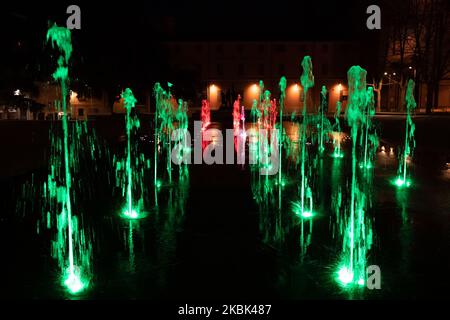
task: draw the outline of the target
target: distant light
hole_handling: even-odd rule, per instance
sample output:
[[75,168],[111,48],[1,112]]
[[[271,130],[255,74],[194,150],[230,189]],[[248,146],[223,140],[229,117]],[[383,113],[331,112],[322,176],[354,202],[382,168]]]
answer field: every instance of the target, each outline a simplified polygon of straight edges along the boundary
[[396,74],[394,71],[393,75],[395,76]]
[[337,87],[338,87],[338,91],[341,91],[342,89],[342,85],[340,82]]
[[20,89],[18,89],[14,91],[14,96],[18,96],[22,94],[21,93]]
[[384,75],[388,75],[388,73],[386,72],[384,72]]
[[210,87],[210,92],[211,94],[215,94],[217,93],[217,89],[218,89],[216,85],[212,84]]
[[409,66],[410,71],[412,68],[412,66]]
[[259,89],[259,86],[257,84],[253,84],[251,88],[251,89],[254,94],[258,93]]
[[72,91],[70,93],[70,102],[73,103],[78,94],[76,92]]

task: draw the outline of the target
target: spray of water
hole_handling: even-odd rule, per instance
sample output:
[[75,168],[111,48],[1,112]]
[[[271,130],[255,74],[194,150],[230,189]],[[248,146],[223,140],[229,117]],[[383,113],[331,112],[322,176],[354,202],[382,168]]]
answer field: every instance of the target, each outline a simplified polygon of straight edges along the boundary
[[356,168],[358,160],[357,143],[359,135],[363,134],[361,127],[365,120],[364,108],[366,104],[366,71],[362,68],[358,66],[353,66],[348,70],[349,99],[346,114],[347,122],[351,129],[352,149],[352,164],[351,169],[352,174],[350,182],[350,193],[348,207],[348,215],[342,220],[343,226],[341,229],[343,232],[342,236],[343,240],[342,259],[337,272],[337,279],[339,283],[346,287],[352,288],[356,286],[363,286],[366,281],[366,275],[367,255],[372,243],[372,230],[370,221],[366,218],[367,202],[367,197],[361,188],[363,182],[358,175]]
[[399,162],[399,166],[397,176],[393,182],[397,187],[402,188],[411,186],[411,180],[408,175],[407,171],[408,167],[407,164],[412,156],[415,146],[415,141],[414,137],[415,131],[415,125],[412,119],[412,113],[416,107],[416,104],[414,96],[414,89],[415,85],[414,81],[410,79],[408,82],[405,99],[406,101],[406,119],[405,138],[405,142],[404,149]]
[[[63,269],[64,284],[71,293],[77,293],[83,290],[88,286],[89,280],[91,251],[90,246],[81,227],[78,217],[74,215],[73,209],[71,160],[74,156],[71,151],[69,136],[68,109],[67,103],[69,74],[68,65],[72,53],[71,36],[70,31],[63,27],[59,27],[55,24],[47,31],[47,41],[51,42],[53,47],[56,47],[61,54],[58,59],[58,66],[56,70],[53,74],[53,78],[60,82],[61,88],[62,137],[58,137],[52,140],[53,148],[59,149],[59,155],[51,160],[54,164],[49,175],[47,187],[49,197],[56,200],[61,206],[61,211],[57,216],[57,238],[52,247],[53,251],[53,256],[57,256],[60,267]],[[50,216],[58,206],[54,206]],[[64,170],[61,176],[59,169]]]

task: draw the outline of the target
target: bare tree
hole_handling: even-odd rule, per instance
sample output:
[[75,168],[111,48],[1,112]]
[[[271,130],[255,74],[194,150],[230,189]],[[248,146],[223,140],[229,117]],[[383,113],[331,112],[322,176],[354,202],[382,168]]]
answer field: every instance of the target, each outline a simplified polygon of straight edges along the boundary
[[426,84],[426,112],[431,114],[431,110],[438,105],[439,91],[439,81],[449,72],[450,46],[450,40],[449,36],[450,30],[449,4],[447,0],[413,0],[413,21],[414,51],[413,60],[416,67],[416,72],[417,83]]
[[[394,86],[396,106],[398,110],[403,108],[406,84],[409,78],[414,78],[419,89],[426,85],[426,109],[428,113],[438,104],[439,90],[439,83],[449,71],[449,51],[450,41],[449,14],[450,10],[448,0],[406,0],[398,2],[385,2],[386,12],[386,21],[389,47],[386,62],[386,69],[390,70],[389,83]],[[422,90],[415,90],[419,96]]]

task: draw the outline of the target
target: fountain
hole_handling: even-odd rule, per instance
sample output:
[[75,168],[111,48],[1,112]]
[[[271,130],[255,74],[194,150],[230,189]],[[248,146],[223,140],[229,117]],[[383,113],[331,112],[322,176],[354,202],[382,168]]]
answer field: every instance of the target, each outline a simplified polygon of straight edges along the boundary
[[342,229],[343,245],[342,260],[337,273],[337,279],[339,283],[345,287],[350,288],[357,286],[364,287],[366,280],[366,275],[367,255],[372,243],[372,233],[371,224],[368,220],[365,215],[367,208],[367,195],[360,189],[363,182],[359,177],[356,170],[356,165],[358,160],[357,153],[357,147],[358,135],[365,134],[360,129],[365,120],[364,108],[365,108],[367,96],[366,91],[366,71],[358,66],[353,66],[348,70],[349,94],[349,98],[346,113],[347,121],[351,129],[352,149],[352,173],[350,185],[350,202],[348,205],[348,216],[341,220],[343,224]]
[[169,83],[168,84],[169,91],[165,91],[161,86],[159,82],[154,85],[154,94],[156,103],[154,133],[155,138],[154,153],[154,175],[155,197],[155,201],[157,204],[157,191],[163,184],[164,178],[158,171],[159,166],[158,163],[160,158],[165,158],[168,184],[172,184],[172,172],[171,149],[172,144],[171,139],[172,131],[174,130],[173,123],[173,109],[172,96],[170,90],[173,84]]
[[[175,115],[175,119],[178,124],[178,137],[178,141],[184,141],[184,144],[179,144],[179,147],[175,148],[177,152],[177,156],[179,165],[179,180],[183,179],[187,173],[188,169],[187,168],[187,161],[183,160],[190,156],[189,155],[191,151],[190,147],[187,144],[191,142],[184,139],[184,134],[187,132],[188,126],[187,103],[180,99],[178,101],[178,107]],[[209,125],[209,119],[208,122]]]
[[343,154],[341,146],[342,140],[342,135],[341,133],[340,118],[342,104],[339,100],[336,104],[336,108],[334,116],[335,122],[335,130],[333,133],[333,139],[334,151],[332,155],[333,158],[343,158],[344,156],[344,152]]
[[287,83],[286,78],[282,76],[279,83],[280,93],[280,97],[279,118],[278,135],[279,139],[278,144],[279,142],[279,157],[278,180],[278,192],[279,190],[278,199],[278,206],[281,210],[282,196],[282,148],[284,139],[283,138],[283,117],[284,103],[286,95],[286,87]]
[[143,211],[144,205],[144,172],[149,166],[143,154],[139,152],[137,142],[132,143],[133,138],[140,127],[140,122],[136,115],[131,114],[137,101],[135,98],[131,89],[127,88],[120,94],[126,111],[125,116],[126,141],[125,154],[125,158],[120,160],[116,161],[116,185],[122,189],[122,195],[126,200],[125,206],[122,210],[121,214],[124,218],[133,219],[138,219],[142,218],[147,214]]
[[373,163],[373,159],[375,155],[376,149],[378,146],[378,138],[376,133],[373,128],[372,119],[375,114],[375,103],[374,98],[373,87],[368,87],[366,94],[366,103],[364,111],[364,117],[362,125],[364,129],[363,134],[360,136],[362,141],[359,143],[364,145],[363,152],[364,152],[362,164],[361,162],[360,167],[366,169],[370,169],[374,167]]
[[[297,214],[303,217],[313,215],[312,208],[312,190],[310,189],[307,174],[306,169],[308,158],[307,150],[306,146],[307,134],[307,97],[308,91],[314,84],[314,77],[312,71],[312,62],[310,56],[305,56],[301,64],[303,69],[303,72],[301,76],[301,81],[303,88],[303,93],[304,99],[302,115],[303,121],[301,128],[300,138],[301,146],[301,158],[300,162],[301,168],[300,203],[300,207],[296,209]],[[305,210],[306,206],[305,205],[307,198],[309,198],[310,202],[309,210]]]
[[405,143],[403,153],[399,161],[399,166],[396,179],[394,180],[394,184],[399,188],[410,187],[411,181],[407,173],[407,162],[409,161],[415,147],[414,132],[415,134],[415,125],[412,120],[411,113],[415,109],[416,105],[414,94],[414,88],[415,84],[413,80],[410,79],[408,82],[405,99],[406,101],[406,118],[405,139]]
[[319,154],[322,154],[325,148],[324,147],[324,111],[326,107],[327,103],[327,91],[325,86],[322,86],[321,94],[320,113],[320,119],[319,140],[319,146],[318,148]]
[[[55,163],[51,167],[47,185],[49,197],[56,200],[62,207],[60,214],[57,215],[57,238],[53,245],[53,255],[58,258],[58,262],[63,272],[64,284],[71,293],[75,294],[86,289],[89,283],[90,275],[90,268],[91,248],[77,217],[73,211],[72,178],[71,165],[74,156],[71,152],[69,136],[69,132],[67,100],[68,93],[67,86],[69,79],[69,74],[68,65],[72,53],[71,34],[69,30],[63,27],[59,27],[55,24],[47,31],[47,41],[51,42],[53,47],[56,45],[61,54],[58,59],[58,66],[56,70],[53,74],[53,78],[60,82],[61,87],[62,137],[55,137],[52,141],[52,148],[58,148],[60,152],[50,160]],[[49,216],[53,213],[49,211]]]
[[233,112],[232,114],[233,118],[233,122],[234,136],[238,136],[239,132],[240,122],[241,113],[240,112],[240,96],[239,94],[233,105]]
[[202,100],[201,115],[202,127],[202,131],[206,130],[210,123],[210,105],[208,101],[209,100],[204,99]]

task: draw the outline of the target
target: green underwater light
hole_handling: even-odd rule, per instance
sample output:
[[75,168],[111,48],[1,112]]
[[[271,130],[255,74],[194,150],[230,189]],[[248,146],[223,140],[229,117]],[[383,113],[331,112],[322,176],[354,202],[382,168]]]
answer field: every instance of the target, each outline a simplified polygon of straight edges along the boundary
[[83,290],[84,286],[80,279],[74,274],[70,274],[68,278],[66,279],[64,283],[71,293],[75,294]]
[[314,210],[313,212],[312,207],[311,204],[309,210],[305,208],[306,209],[302,210],[302,206],[300,201],[297,201],[292,203],[292,209],[295,215],[306,219],[314,217],[315,215]]
[[355,277],[353,271],[352,273],[351,269],[345,266],[342,266],[338,269],[337,274],[337,282],[341,284],[344,287],[349,289],[357,286],[362,288],[365,284],[365,280],[363,278],[359,278],[358,281],[355,281]]
[[310,218],[314,216],[313,212],[309,211],[304,211],[301,213],[301,217],[306,218]]
[[349,284],[353,281],[354,275],[352,271],[348,268],[344,266],[339,269],[337,273],[337,279],[341,284],[345,286]]
[[130,213],[129,210],[126,210],[123,215],[128,218],[133,219],[137,219],[139,216],[136,210],[132,209]]
[[79,276],[73,271],[74,272],[69,271],[67,276],[64,281],[64,284],[68,290],[71,294],[77,294],[81,292],[87,288],[88,287],[88,283],[82,280],[80,276]]
[[412,114],[417,105],[415,101],[414,94],[415,83],[411,78],[408,82],[405,96],[407,116],[406,115],[405,143],[404,147],[403,154],[400,153],[399,166],[396,179],[393,184],[399,188],[408,187],[412,184],[407,177],[407,172],[408,168],[407,163],[409,158],[412,157],[413,151],[416,145],[415,138],[415,125],[412,119]]
[[411,181],[408,179],[404,179],[400,177],[397,177],[393,182],[393,184],[399,188],[410,187],[411,185]]
[[335,149],[335,150],[331,156],[334,158],[338,158],[339,159],[344,157],[344,153],[341,152],[340,149]]

